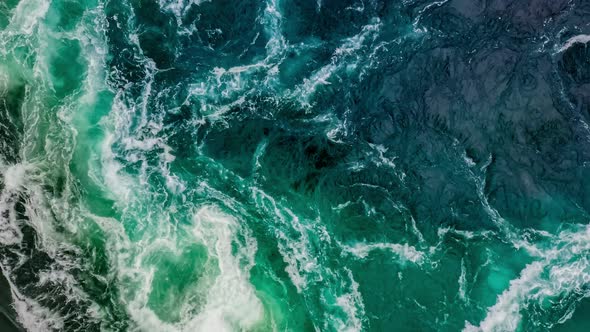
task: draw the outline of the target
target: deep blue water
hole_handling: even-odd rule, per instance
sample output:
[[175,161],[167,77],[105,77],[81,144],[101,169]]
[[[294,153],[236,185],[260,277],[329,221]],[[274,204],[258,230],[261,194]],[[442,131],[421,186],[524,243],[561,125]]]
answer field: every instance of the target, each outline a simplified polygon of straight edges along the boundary
[[37,331],[585,331],[589,330],[590,216],[590,2],[583,0],[443,0],[439,1],[295,0],[8,0],[0,3],[0,265],[7,284],[0,287],[2,326]]

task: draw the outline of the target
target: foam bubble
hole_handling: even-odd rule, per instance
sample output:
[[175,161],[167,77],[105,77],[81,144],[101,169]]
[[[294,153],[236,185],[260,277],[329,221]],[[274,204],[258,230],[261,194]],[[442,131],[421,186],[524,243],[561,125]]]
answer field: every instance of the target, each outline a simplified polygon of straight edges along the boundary
[[362,259],[367,257],[372,252],[377,250],[388,251],[395,254],[400,260],[400,262],[405,262],[407,261],[418,264],[422,264],[425,258],[423,253],[419,251],[414,247],[407,244],[387,243],[356,243],[352,246],[342,245],[343,251]]

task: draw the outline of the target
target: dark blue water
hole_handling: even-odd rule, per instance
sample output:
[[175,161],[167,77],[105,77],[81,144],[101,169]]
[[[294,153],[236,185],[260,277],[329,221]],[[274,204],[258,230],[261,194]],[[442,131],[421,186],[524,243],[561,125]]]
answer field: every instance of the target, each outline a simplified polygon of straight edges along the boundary
[[3,327],[45,331],[587,331],[590,272],[590,172],[590,2],[581,0],[304,1],[148,0],[11,0],[0,3],[0,264],[7,283],[1,287]]

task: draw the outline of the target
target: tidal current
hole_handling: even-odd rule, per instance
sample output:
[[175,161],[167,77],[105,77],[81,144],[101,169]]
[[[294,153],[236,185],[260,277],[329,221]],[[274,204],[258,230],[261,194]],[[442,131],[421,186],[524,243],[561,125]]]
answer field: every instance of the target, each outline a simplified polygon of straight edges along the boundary
[[590,0],[3,0],[0,4],[0,267],[4,279],[0,285],[0,330],[5,331],[487,331],[590,331]]

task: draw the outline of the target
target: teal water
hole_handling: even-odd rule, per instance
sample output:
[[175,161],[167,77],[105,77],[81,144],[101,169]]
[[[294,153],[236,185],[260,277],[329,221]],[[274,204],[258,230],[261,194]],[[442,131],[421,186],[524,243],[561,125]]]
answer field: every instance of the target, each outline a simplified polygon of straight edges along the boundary
[[6,282],[0,284],[0,330],[65,331],[588,331],[590,309],[590,126],[590,2],[582,0],[397,0],[256,0],[6,0],[0,5],[0,266]]

